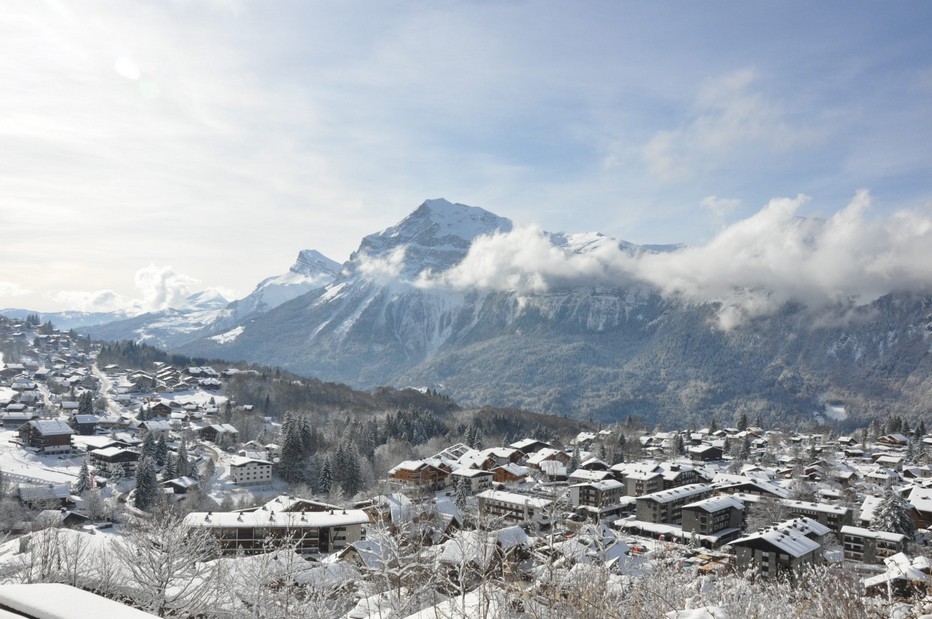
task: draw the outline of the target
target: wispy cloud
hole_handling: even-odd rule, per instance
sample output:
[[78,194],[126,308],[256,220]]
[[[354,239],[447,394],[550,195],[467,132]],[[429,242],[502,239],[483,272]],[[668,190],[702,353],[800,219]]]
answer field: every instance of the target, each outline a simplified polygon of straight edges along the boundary
[[133,313],[157,311],[168,309],[185,309],[189,304],[187,298],[199,289],[199,281],[187,275],[176,272],[171,266],[159,266],[151,264],[136,271],[133,279],[137,295],[129,298],[110,290],[83,291],[79,290],[60,290],[47,293],[50,299],[70,309],[91,312],[108,312],[123,310]]
[[694,104],[694,110],[687,123],[678,128],[660,131],[653,135],[643,148],[643,156],[652,173],[664,179],[678,179],[716,168],[731,159],[735,154],[749,147],[768,150],[783,150],[814,139],[819,135],[817,131],[790,123],[778,100],[766,97],[754,87],[759,77],[754,69],[744,69],[708,82],[698,91]]
[[47,291],[48,298],[60,305],[74,311],[91,312],[110,312],[127,309],[131,306],[131,301],[111,290],[83,291],[77,290]]
[[18,283],[12,282],[0,281],[0,297],[18,297],[28,295],[33,292],[24,288]]
[[701,202],[701,206],[711,212],[717,221],[722,222],[729,215],[739,208],[742,202],[738,199],[730,198],[722,198],[712,195],[704,198]]

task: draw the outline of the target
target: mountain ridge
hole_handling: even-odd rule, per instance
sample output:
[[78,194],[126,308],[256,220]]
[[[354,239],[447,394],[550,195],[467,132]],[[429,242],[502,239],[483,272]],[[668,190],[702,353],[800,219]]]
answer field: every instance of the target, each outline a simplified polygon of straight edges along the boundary
[[[634,277],[614,277],[606,261],[672,256],[687,249],[681,245],[638,245],[598,233],[552,233],[516,228],[511,221],[480,208],[437,199],[426,201],[396,225],[366,236],[344,265],[323,261],[329,281],[278,303],[236,313],[238,301],[173,333],[168,320],[158,328],[130,322],[88,329],[93,336],[115,339],[157,336],[171,350],[191,355],[276,365],[295,372],[369,389],[383,385],[441,388],[463,404],[527,408],[555,414],[614,421],[633,414],[656,423],[729,419],[739,413],[812,419],[830,404],[852,418],[870,417],[882,409],[910,417],[926,413],[932,397],[932,296],[909,293],[888,294],[862,306],[849,299],[817,310],[791,300],[722,328],[722,302],[689,300]],[[550,260],[556,276],[535,286],[508,286],[519,279],[500,278],[505,287],[483,286],[455,276],[467,269],[502,269],[502,261],[475,253],[523,242],[534,245],[526,257],[521,246],[501,260],[536,269],[535,260]],[[321,255],[306,249],[284,277],[297,274]],[[572,277],[573,256],[598,276],[589,280]],[[277,278],[266,278],[255,291]]]

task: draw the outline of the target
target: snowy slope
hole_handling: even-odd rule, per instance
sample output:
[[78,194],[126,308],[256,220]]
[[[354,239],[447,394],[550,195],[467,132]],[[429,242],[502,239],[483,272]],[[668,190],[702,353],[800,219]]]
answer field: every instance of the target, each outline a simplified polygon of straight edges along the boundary
[[341,265],[315,250],[302,250],[294,263],[287,272],[281,275],[267,278],[258,284],[254,291],[245,298],[230,303],[218,322],[223,327],[232,326],[251,315],[265,312],[303,294],[326,285],[333,281],[340,272]]

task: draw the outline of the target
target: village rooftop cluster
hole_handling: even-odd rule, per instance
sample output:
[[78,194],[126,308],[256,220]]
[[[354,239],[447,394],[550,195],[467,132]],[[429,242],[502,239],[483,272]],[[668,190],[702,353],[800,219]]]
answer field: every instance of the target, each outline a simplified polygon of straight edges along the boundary
[[[548,595],[572,596],[566,590],[583,569],[597,569],[619,588],[671,566],[692,578],[747,578],[756,582],[796,580],[813,568],[852,574],[857,596],[881,608],[924,608],[929,602],[932,527],[932,440],[921,423],[913,428],[893,419],[844,437],[828,431],[802,434],[757,427],[743,419],[737,427],[635,433],[623,424],[581,432],[561,442],[530,437],[493,447],[457,442],[429,457],[403,461],[384,472],[384,482],[336,505],[324,497],[294,496],[279,475],[281,426],[270,417],[256,419],[269,442],[244,441],[230,420],[232,408],[254,413],[252,404],[233,403],[224,396],[224,382],[243,370],[157,364],[155,373],[97,364],[98,347],[88,340],[29,321],[0,321],[0,343],[18,352],[16,361],[0,362],[0,466],[6,491],[28,511],[22,522],[3,522],[17,545],[0,547],[0,575],[5,583],[25,582],[21,567],[39,559],[29,554],[54,530],[71,531],[64,536],[98,536],[94,552],[115,554],[127,522],[152,520],[140,475],[151,475],[157,494],[179,503],[194,488],[220,500],[227,493],[254,498],[249,507],[228,510],[188,508],[175,524],[186,533],[212,539],[214,557],[196,557],[198,579],[207,565],[266,560],[276,563],[276,588],[285,579],[299,601],[326,599],[344,617],[469,616],[484,603],[499,616],[520,615]],[[116,598],[90,569],[70,584]],[[232,600],[214,607],[217,616],[234,616],[245,603],[234,590]],[[298,558],[282,567],[279,553],[286,551]],[[727,609],[708,607],[709,616],[724,617]],[[62,582],[52,570],[48,580]]]

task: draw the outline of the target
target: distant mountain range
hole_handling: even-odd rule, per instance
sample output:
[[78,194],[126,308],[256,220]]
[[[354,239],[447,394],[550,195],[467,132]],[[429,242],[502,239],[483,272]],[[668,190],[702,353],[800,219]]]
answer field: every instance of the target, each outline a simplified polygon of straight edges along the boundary
[[[921,295],[889,295],[865,306],[836,307],[816,319],[804,306],[791,303],[771,315],[751,319],[726,332],[716,326],[717,304],[688,302],[637,282],[582,283],[567,276],[565,284],[509,286],[508,265],[468,254],[480,237],[485,244],[514,230],[513,223],[486,210],[440,200],[428,200],[397,225],[366,237],[343,266],[311,250],[304,250],[287,274],[263,280],[248,297],[222,306],[193,303],[188,308],[107,320],[105,315],[42,315],[65,328],[72,326],[97,338],[144,340],[185,354],[278,365],[293,371],[366,389],[381,385],[433,387],[450,394],[461,404],[523,407],[549,413],[611,421],[635,415],[649,421],[706,424],[711,416],[727,424],[739,413],[771,420],[827,418],[851,422],[891,411],[913,417],[928,414],[932,397],[932,298]],[[543,233],[548,254],[595,258],[607,249],[631,255],[677,251],[678,245],[639,246],[599,234]]]

